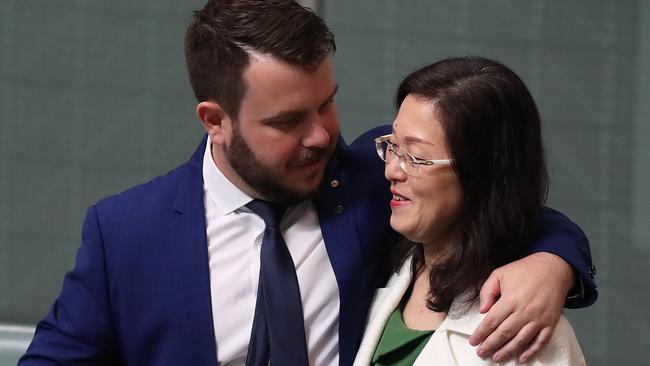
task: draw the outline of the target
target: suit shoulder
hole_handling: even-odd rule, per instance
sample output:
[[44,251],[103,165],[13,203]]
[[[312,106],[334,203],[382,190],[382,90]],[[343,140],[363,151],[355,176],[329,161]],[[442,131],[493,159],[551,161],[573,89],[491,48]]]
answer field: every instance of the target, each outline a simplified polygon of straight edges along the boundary
[[156,177],[147,182],[131,187],[120,193],[104,198],[95,204],[96,209],[100,218],[117,217],[128,217],[132,218],[138,214],[147,215],[151,215],[164,210],[170,210],[173,206],[180,189],[184,186],[190,184],[194,184],[202,187],[202,180],[199,167],[198,172],[191,172],[197,168],[191,166],[193,162],[188,162],[170,171],[164,175]]
[[147,182],[131,187],[120,193],[105,198],[101,200],[95,205],[98,211],[119,213],[121,211],[129,212],[141,208],[149,209],[163,206],[168,207],[172,205],[182,187],[194,185],[190,191],[196,191],[197,186],[201,188],[203,183],[202,170],[203,157],[207,141],[207,135],[204,135],[201,141],[189,160],[165,174],[154,178]]
[[381,181],[383,180],[383,164],[377,155],[374,140],[377,137],[390,132],[390,126],[385,125],[374,128],[364,133],[358,137],[349,145],[342,143],[337,152],[337,156],[345,165],[349,171],[356,175],[362,176]]
[[371,146],[374,152],[374,139],[381,136],[391,133],[392,127],[389,125],[380,125],[369,130],[365,132],[360,135],[350,144],[350,148],[354,150],[357,149],[364,149]]

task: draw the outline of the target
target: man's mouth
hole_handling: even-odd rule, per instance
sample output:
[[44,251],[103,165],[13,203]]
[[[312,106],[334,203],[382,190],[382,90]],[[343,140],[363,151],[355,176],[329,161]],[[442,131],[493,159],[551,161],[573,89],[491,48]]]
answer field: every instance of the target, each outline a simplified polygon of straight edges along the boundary
[[303,167],[307,167],[321,163],[325,159],[327,155],[326,151],[316,151],[310,150],[300,154],[291,165],[298,168]]

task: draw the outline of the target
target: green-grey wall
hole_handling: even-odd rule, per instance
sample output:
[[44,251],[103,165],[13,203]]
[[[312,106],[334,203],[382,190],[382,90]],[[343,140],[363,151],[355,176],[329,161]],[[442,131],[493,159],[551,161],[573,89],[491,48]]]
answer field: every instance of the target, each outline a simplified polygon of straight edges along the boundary
[[198,7],[203,1],[57,0],[0,0],[0,294],[0,321],[33,323],[43,315],[60,289],[63,274],[71,268],[80,240],[80,229],[86,208],[98,199],[165,172],[189,157],[202,133],[194,114],[194,100],[186,79],[182,49],[184,30],[194,8]]
[[[498,58],[521,75],[539,104],[542,115],[552,181],[550,204],[571,216],[590,236],[601,296],[596,305],[586,310],[568,311],[590,365],[639,364],[650,358],[649,319],[643,312],[650,306],[650,282],[640,269],[649,261],[650,187],[650,2],[606,0],[582,1],[460,0],[324,0],[317,6],[337,36],[336,71],[341,90],[337,98],[344,136],[350,140],[374,124],[390,122],[394,116],[393,93],[400,79],[412,69],[442,57],[471,54]],[[183,32],[192,11],[204,1],[116,0],[0,0],[0,294],[0,322],[34,323],[47,311],[74,259],[85,209],[96,200],[162,173],[188,158],[203,133],[194,115],[194,101],[186,79],[182,51]]]

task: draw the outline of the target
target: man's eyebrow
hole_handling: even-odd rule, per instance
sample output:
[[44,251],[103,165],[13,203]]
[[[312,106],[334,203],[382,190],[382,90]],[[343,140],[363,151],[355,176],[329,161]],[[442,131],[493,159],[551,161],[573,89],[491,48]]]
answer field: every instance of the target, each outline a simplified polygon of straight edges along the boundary
[[304,111],[282,111],[275,115],[267,118],[263,118],[262,122],[267,123],[272,123],[279,122],[287,120],[295,119],[299,119],[307,113]]
[[337,93],[339,89],[339,88],[338,84],[336,84],[333,91],[326,100],[327,101],[328,101],[332,100]]
[[[269,123],[278,122],[283,120],[287,120],[295,118],[299,118],[305,115],[307,111],[299,110],[285,110],[287,111],[282,111],[270,117],[264,118],[262,121],[265,123]],[[329,101],[332,100],[338,91],[338,83],[332,92],[322,104],[324,104]]]

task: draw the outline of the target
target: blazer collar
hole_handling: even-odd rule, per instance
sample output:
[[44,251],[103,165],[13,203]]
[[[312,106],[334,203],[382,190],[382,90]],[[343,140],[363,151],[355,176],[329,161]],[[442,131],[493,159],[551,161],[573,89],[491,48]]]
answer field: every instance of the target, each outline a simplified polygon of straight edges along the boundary
[[479,310],[480,305],[478,301],[474,301],[468,304],[462,300],[467,296],[461,296],[454,301],[448,315],[435,332],[453,332],[465,335],[469,337],[478,326],[485,316],[485,314],[480,314],[478,308]]
[[[412,281],[411,268],[412,258],[408,258],[397,272],[390,279],[385,288],[379,289],[373,302],[369,313],[368,321],[362,342],[354,365],[369,365],[381,337],[386,323],[393,310],[400,304]],[[461,296],[452,304],[449,314],[437,328],[426,347],[431,347],[437,338],[443,337],[450,332],[461,334],[468,337],[472,334],[485,315],[478,312],[478,300],[466,307],[463,301],[467,296]],[[444,354],[439,356],[443,358]]]
[[[436,330],[436,332],[455,332],[470,336],[485,316],[485,314],[480,314],[478,310],[480,306],[478,301],[467,303],[469,294],[464,294],[455,299],[451,306],[447,316]],[[385,303],[386,309],[389,314],[398,306],[412,281],[411,268],[412,258],[408,258],[404,263],[400,269],[387,285],[390,289],[385,299]]]
[[206,134],[188,162],[183,165],[179,171],[174,173],[179,174],[180,187],[173,206],[175,212],[182,213],[188,210],[204,210],[203,191],[203,183],[202,170],[203,158],[206,146],[207,138]]

